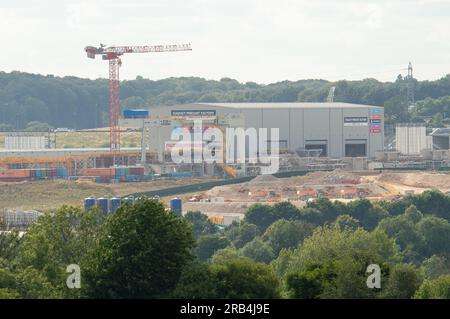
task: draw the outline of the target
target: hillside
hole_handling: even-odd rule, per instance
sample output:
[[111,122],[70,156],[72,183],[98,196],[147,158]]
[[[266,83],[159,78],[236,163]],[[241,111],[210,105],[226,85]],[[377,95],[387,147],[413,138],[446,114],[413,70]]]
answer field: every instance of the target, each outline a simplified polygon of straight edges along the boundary
[[[415,110],[409,112],[406,103],[406,80],[400,76],[393,82],[382,82],[372,79],[357,81],[345,81],[331,82],[324,80],[312,80],[286,81],[265,85],[252,82],[243,83],[227,78],[217,81],[194,77],[172,78],[155,81],[138,77],[134,80],[121,82],[121,108],[167,105],[195,102],[309,102],[325,101],[330,86],[336,86],[335,101],[385,106],[387,116],[387,123],[409,121],[418,122],[432,118],[435,125],[445,123],[450,110],[450,75],[439,80],[433,81],[415,81],[415,97],[418,102]],[[4,131],[25,129],[29,123],[35,121],[46,123],[53,127],[67,127],[77,129],[98,127],[108,125],[108,81],[104,79],[91,80],[72,77],[57,77],[50,75],[46,76],[17,72],[6,73],[0,71],[0,130]]]

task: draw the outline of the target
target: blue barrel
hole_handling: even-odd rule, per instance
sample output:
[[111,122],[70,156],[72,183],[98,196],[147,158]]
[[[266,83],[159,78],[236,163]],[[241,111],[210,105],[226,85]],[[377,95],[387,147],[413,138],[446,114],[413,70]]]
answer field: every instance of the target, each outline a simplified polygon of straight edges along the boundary
[[182,201],[180,198],[176,197],[170,200],[170,208],[176,215],[181,216],[182,214]]
[[128,203],[133,204],[134,200],[134,197],[132,196],[128,197],[126,197],[122,199],[121,203]]
[[93,208],[96,204],[96,199],[92,197],[89,197],[84,199],[84,211],[88,211]]
[[97,199],[97,205],[105,215],[108,215],[109,211],[109,199],[104,197],[102,197]]
[[117,197],[113,197],[115,198],[111,198],[110,203],[110,213],[112,214],[116,212],[118,208],[121,204],[122,199]]

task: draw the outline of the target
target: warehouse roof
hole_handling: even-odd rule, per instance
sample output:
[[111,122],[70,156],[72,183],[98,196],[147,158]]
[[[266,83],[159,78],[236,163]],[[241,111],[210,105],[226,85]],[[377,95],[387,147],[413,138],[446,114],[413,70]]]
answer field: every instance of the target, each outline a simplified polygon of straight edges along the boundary
[[430,135],[433,136],[450,136],[450,129],[448,128],[438,128],[434,130],[433,131]]
[[366,105],[347,103],[335,102],[329,103],[331,102],[294,102],[290,103],[282,102],[253,102],[249,103],[194,103],[190,105],[198,105],[219,107],[240,109],[261,108],[362,108],[375,107],[382,108],[379,106]]
[[[109,153],[111,148],[57,148],[55,149],[0,149],[0,158],[6,157],[21,156],[54,156],[69,155],[91,153]],[[136,147],[132,148],[121,148],[121,152],[140,152],[142,148]]]

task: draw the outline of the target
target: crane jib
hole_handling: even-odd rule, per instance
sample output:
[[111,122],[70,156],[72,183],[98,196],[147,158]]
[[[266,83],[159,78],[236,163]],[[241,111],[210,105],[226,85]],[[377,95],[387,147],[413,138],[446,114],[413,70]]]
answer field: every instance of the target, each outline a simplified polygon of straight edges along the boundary
[[120,151],[120,129],[118,124],[120,108],[119,87],[119,70],[121,63],[120,56],[126,53],[139,53],[162,52],[185,51],[192,51],[191,44],[171,45],[143,46],[115,46],[107,47],[100,43],[100,47],[86,46],[85,51],[88,58],[95,59],[95,55],[101,55],[103,60],[109,60],[110,104],[109,124],[110,128],[110,152],[116,152]]

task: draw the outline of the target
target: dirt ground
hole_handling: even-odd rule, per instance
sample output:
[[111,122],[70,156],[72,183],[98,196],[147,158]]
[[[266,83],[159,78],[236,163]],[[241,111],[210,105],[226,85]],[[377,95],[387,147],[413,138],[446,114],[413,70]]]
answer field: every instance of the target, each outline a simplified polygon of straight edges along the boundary
[[[419,194],[426,190],[436,189],[445,193],[450,192],[450,173],[424,172],[393,172],[377,174],[371,173],[354,173],[337,170],[333,172],[314,172],[306,175],[287,178],[278,178],[271,176],[258,176],[249,182],[238,184],[215,187],[201,194],[214,201],[210,203],[190,203],[189,198],[200,193],[182,194],[178,196],[183,199],[184,210],[196,210],[243,214],[248,206],[257,203],[273,204],[282,200],[290,199],[294,204],[298,199],[297,190],[317,187],[326,189],[344,187],[353,187],[353,185],[344,185],[343,181],[353,180],[360,187],[366,189],[368,193],[364,197],[371,199],[390,199],[410,193]],[[208,179],[196,179],[164,180],[136,183],[103,184],[91,183],[82,183],[70,181],[37,181],[13,183],[0,183],[0,211],[6,208],[17,209],[26,209],[47,210],[66,205],[82,206],[84,197],[123,196],[133,193],[149,191],[190,184],[204,182]],[[262,192],[275,194],[264,196],[254,195]],[[172,196],[162,198],[163,202],[167,204]],[[298,206],[304,205],[304,201],[298,201]],[[341,197],[340,201],[349,201]]]
[[394,195],[404,195],[408,192],[414,192],[414,194],[419,194],[427,190],[437,189],[445,193],[450,192],[450,173],[424,172],[404,172],[400,173],[383,173],[376,176],[365,177],[386,188]]
[[85,182],[85,183],[58,180],[52,181],[34,181],[7,183],[0,183],[0,210],[7,209],[33,209],[43,211],[60,207],[63,205],[82,206],[84,198],[91,196],[95,197],[108,196],[124,196],[132,193],[148,191],[208,181],[204,179],[185,179],[181,180],[163,180],[147,182],[133,183],[102,184]]
[[[427,190],[436,189],[445,193],[450,191],[450,174],[433,172],[409,172],[379,173],[369,172],[355,173],[338,170],[331,172],[313,172],[306,175],[287,178],[278,178],[271,176],[259,176],[247,183],[215,187],[204,194],[211,199],[218,198],[226,202],[250,203],[261,202],[269,203],[288,199],[291,200],[298,199],[297,191],[308,189],[321,189],[327,197],[345,202],[362,197],[372,200],[384,199],[388,200],[408,194],[419,194]],[[364,191],[364,194],[349,198],[337,196],[351,188],[356,188]],[[230,209],[237,210],[230,204]],[[266,196],[258,195],[265,192]],[[272,195],[266,194],[272,191]]]

